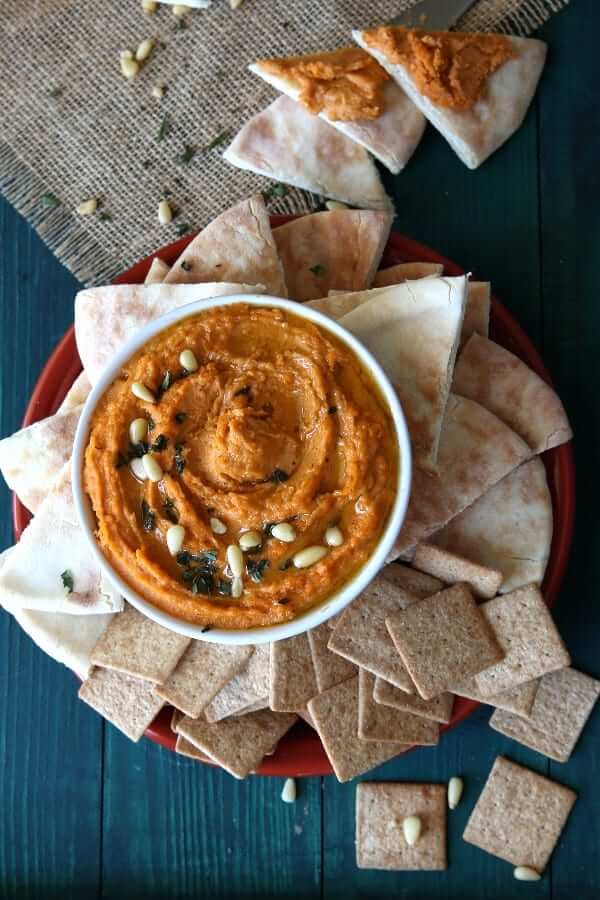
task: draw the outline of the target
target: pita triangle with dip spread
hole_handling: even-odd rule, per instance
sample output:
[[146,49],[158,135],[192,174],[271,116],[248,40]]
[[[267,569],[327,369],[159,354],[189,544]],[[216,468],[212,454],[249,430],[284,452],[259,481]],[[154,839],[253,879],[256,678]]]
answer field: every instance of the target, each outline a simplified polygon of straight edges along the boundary
[[332,288],[348,291],[361,291],[370,287],[388,238],[393,218],[391,213],[381,211],[359,210],[332,210],[299,217],[275,229],[273,235],[283,266],[290,297],[296,300],[305,301],[322,297]]
[[268,213],[262,195],[255,195],[227,210],[207,225],[188,245],[164,277],[163,284],[195,284],[212,282],[263,284],[268,294],[285,298],[287,294],[283,271],[273,239]]
[[471,169],[475,169],[508,139],[521,125],[535,92],[546,58],[546,45],[539,40],[494,34],[414,31],[392,26],[382,26],[370,30],[353,32],[354,40],[379,62],[448,142],[463,162]]
[[197,284],[111,285],[88,289],[78,292],[75,303],[75,333],[78,351],[90,381],[94,384],[108,362],[122,345],[143,326],[168,312],[198,300],[237,294],[264,293],[264,287],[260,285],[221,283],[212,283]]
[[[356,47],[286,59],[272,59],[260,60],[249,66],[250,70],[293,100],[299,102],[313,114],[317,114],[348,137],[365,148],[393,173],[397,174],[404,168],[420,141],[426,124],[425,118],[404,92],[368,54]],[[360,110],[348,110],[348,104],[339,106],[347,90],[355,98],[365,99],[366,112],[361,115]],[[365,68],[372,71],[376,85],[373,89],[364,76]],[[315,88],[320,92],[322,100],[314,106]],[[373,104],[373,90],[377,91],[379,103]]]
[[246,123],[223,154],[225,160],[239,168],[336,200],[361,208],[389,210],[392,204],[383,187],[375,164],[364,149],[317,116],[310,115],[300,104],[282,95],[263,111],[257,114]]

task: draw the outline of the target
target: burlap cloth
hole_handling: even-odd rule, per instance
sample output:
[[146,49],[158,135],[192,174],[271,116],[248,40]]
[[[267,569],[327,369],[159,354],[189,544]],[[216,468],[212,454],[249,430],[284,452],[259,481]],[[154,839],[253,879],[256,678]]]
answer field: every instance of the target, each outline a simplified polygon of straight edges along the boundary
[[[31,223],[60,260],[85,284],[104,283],[139,258],[177,237],[182,222],[196,230],[234,202],[269,185],[257,176],[234,169],[221,159],[223,147],[205,148],[227,129],[232,133],[276,96],[273,90],[245,70],[248,63],[262,56],[299,53],[348,44],[352,27],[385,21],[413,4],[413,0],[250,0],[233,12],[225,0],[215,0],[211,8],[189,12],[181,28],[168,5],[151,18],[142,14],[140,0],[7,0],[2,5],[0,33],[0,190]],[[522,34],[529,33],[569,0],[480,0],[458,25],[469,30],[502,30]],[[127,82],[120,73],[119,52],[152,35],[161,42],[135,81]],[[287,197],[271,201],[273,212],[314,209],[315,197],[293,190]],[[162,227],[157,220],[157,203],[164,195],[180,210],[172,225]],[[102,198],[102,214],[83,219],[74,209],[91,195]],[[187,165],[177,161],[186,144],[198,151]],[[151,89],[159,81],[168,85],[164,100],[152,98]],[[61,201],[51,209],[42,200],[49,192]],[[157,139],[165,115],[171,128],[161,141]]]

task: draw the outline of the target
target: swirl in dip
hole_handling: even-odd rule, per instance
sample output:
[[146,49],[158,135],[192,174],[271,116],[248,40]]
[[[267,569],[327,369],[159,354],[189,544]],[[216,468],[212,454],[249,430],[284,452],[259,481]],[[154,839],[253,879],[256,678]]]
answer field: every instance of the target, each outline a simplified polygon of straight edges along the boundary
[[354,353],[325,329],[283,310],[234,303],[188,317],[153,338],[131,358],[100,401],[94,413],[84,463],[84,486],[96,514],[98,542],[111,565],[133,589],[156,607],[179,618],[206,627],[240,629],[288,621],[332,595],[368,560],[386,524],[397,490],[398,450],[392,418],[380,393]]

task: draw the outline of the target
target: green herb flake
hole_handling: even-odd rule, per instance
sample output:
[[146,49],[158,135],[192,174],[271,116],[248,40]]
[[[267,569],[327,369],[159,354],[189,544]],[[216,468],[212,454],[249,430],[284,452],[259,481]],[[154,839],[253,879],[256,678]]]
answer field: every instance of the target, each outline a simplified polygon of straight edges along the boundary
[[192,270],[192,264],[185,260],[184,259],[181,263],[181,267],[184,271],[189,272]]
[[61,573],[61,577],[64,590],[67,595],[73,593],[74,587],[74,577],[70,569],[66,569]]
[[251,389],[252,388],[248,385],[241,388],[236,391],[235,392],[233,396],[235,397],[242,396],[248,396],[250,393]]
[[289,603],[291,598],[285,597],[282,598],[278,599],[276,602],[277,605],[285,605]]
[[41,196],[40,201],[42,205],[50,209],[56,208],[61,205],[62,201],[54,194],[49,192],[46,192]]
[[177,412],[174,416],[175,422],[178,424],[182,424],[186,421],[187,417],[187,413],[182,411],[181,412]]
[[223,579],[219,579],[217,583],[217,592],[224,596],[231,596],[232,592],[232,583]]
[[113,221],[113,217],[110,213],[103,211],[101,211],[98,216],[98,219],[103,222],[111,222]]
[[205,625],[201,630],[201,633],[206,633],[212,630],[213,626],[209,625]]
[[226,142],[229,138],[231,133],[231,129],[225,129],[216,136],[209,144],[204,147],[204,151],[209,151],[214,149],[220,146]]
[[121,468],[127,465],[128,461],[126,457],[120,451],[117,455],[117,459],[115,465],[117,469]]
[[264,524],[263,528],[263,532],[267,538],[273,537],[272,536],[272,530],[275,526],[275,525],[279,523],[273,522],[268,522]]
[[285,571],[290,568],[293,564],[293,560],[292,558],[288,558],[288,559],[282,562],[279,566],[279,570],[281,571]]
[[184,470],[185,466],[185,459],[183,455],[184,445],[183,443],[177,443],[175,449],[175,469],[177,474],[181,474]]
[[265,203],[272,199],[285,197],[289,192],[289,190],[287,186],[283,184],[275,184],[270,187],[261,193],[265,202]]
[[142,526],[146,532],[152,532],[155,527],[155,513],[151,509],[146,500],[142,500],[141,506],[142,520]]
[[189,232],[191,228],[190,224],[186,222],[176,224],[176,234],[180,237]]
[[246,567],[248,575],[255,583],[259,583],[263,580],[265,572],[269,565],[269,560],[263,559],[256,561],[250,558],[246,560]]
[[62,95],[64,88],[59,85],[56,86],[49,90],[49,96],[54,99],[58,98]]
[[163,503],[162,510],[165,517],[174,524],[178,524],[179,516],[174,502],[171,497],[165,496]]
[[315,277],[321,277],[326,274],[326,268],[319,263],[309,268],[309,271],[315,275]]
[[167,447],[168,443],[168,439],[164,434],[160,434],[153,443],[150,448],[153,452],[161,452]]
[[176,157],[176,162],[179,164],[186,165],[190,163],[193,159],[197,152],[196,148],[188,144],[184,144],[183,152]]
[[267,480],[272,483],[276,484],[280,484],[286,482],[289,478],[289,474],[282,470],[283,469],[275,468]]
[[338,411],[338,407],[335,405],[328,407],[328,414],[331,415],[336,414]]
[[160,125],[157,135],[157,141],[161,141],[168,136],[171,131],[172,125],[169,116],[165,114]]
[[155,428],[156,427],[155,422],[152,417],[148,417],[148,432],[152,432]]

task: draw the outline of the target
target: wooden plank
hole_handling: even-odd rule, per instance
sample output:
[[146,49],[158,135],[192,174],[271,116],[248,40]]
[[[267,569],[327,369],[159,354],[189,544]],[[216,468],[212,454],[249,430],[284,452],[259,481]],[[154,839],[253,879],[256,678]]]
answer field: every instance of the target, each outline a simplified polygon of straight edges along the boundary
[[[553,48],[554,61],[540,95],[542,280],[544,307],[544,353],[574,425],[578,488],[577,531],[569,571],[556,614],[576,666],[599,678],[600,614],[596,601],[599,582],[597,561],[600,556],[600,535],[596,492],[600,422],[597,336],[600,328],[596,266],[597,248],[600,243],[598,157],[600,146],[597,89],[600,66],[595,43],[600,25],[600,9],[594,0],[580,0],[545,26],[544,33]],[[597,707],[569,763],[550,765],[551,776],[578,790],[579,798],[552,862],[553,897],[564,898],[575,888],[578,898],[600,897],[600,822],[598,818],[598,782],[600,778],[600,711]]]
[[[0,819],[0,891],[3,898],[89,897],[89,887],[99,879],[102,722],[78,702],[76,677],[38,650],[7,614],[0,610],[0,708],[3,714],[0,735],[0,770],[2,774],[2,815]],[[76,283],[5,201],[0,200],[0,245],[3,249],[0,271],[0,431],[3,436],[18,427],[32,387],[50,351],[72,317],[72,301]],[[0,549],[13,542],[9,493],[3,483],[0,490]]]
[[298,798],[295,804],[285,804],[279,799],[284,779],[251,777],[240,783],[222,771],[174,754],[144,739],[138,746],[107,725],[105,755],[103,898],[122,898],[125,883],[131,893],[166,897],[236,897],[240,896],[289,897],[315,896],[319,894],[321,837],[320,778],[298,780]]

